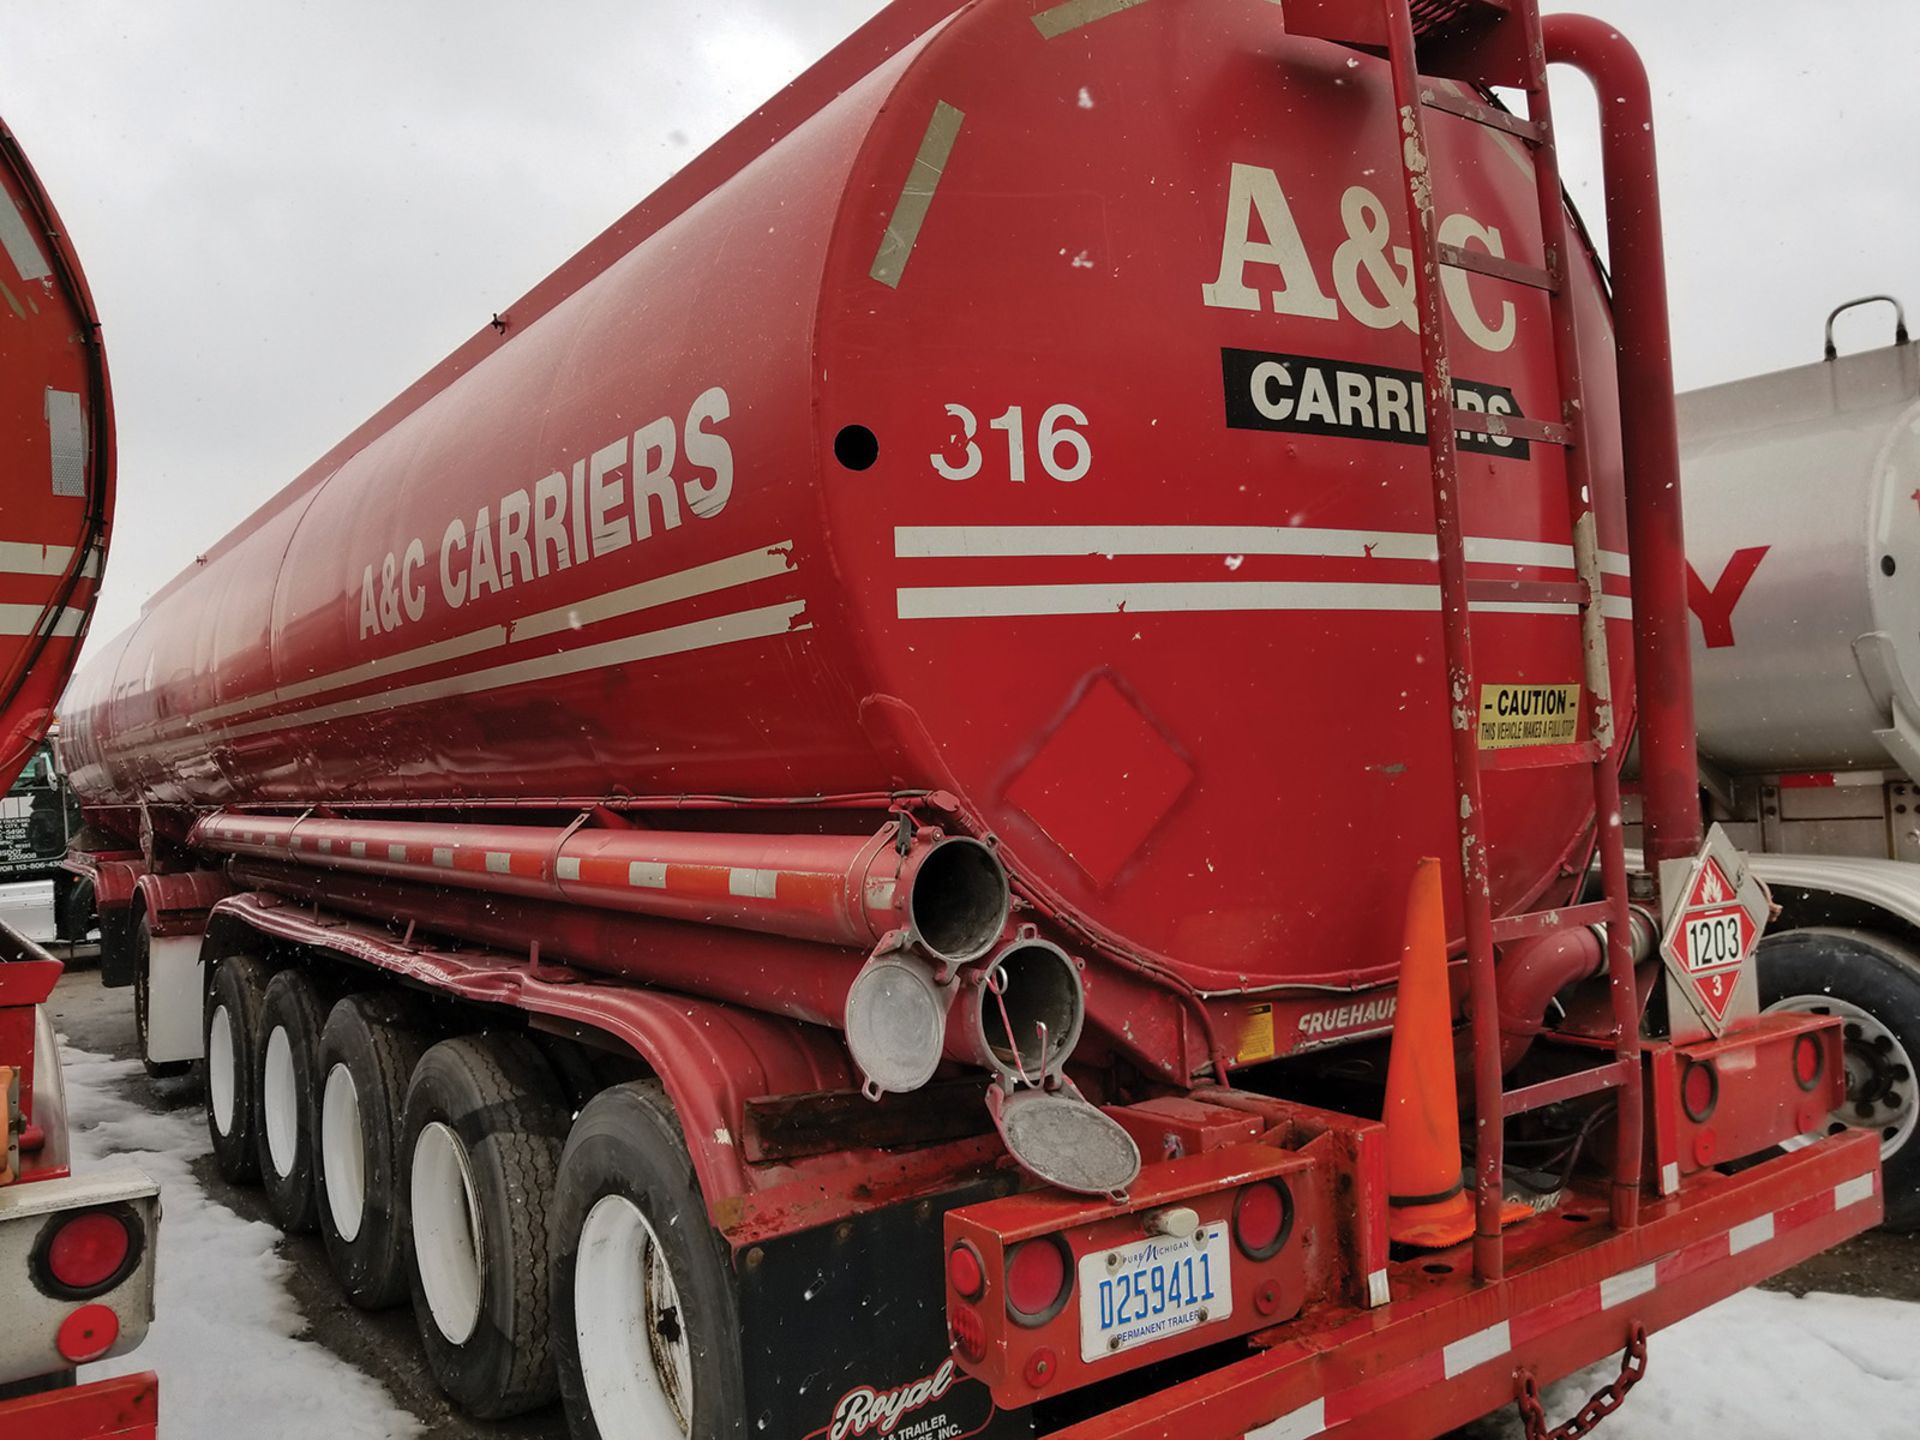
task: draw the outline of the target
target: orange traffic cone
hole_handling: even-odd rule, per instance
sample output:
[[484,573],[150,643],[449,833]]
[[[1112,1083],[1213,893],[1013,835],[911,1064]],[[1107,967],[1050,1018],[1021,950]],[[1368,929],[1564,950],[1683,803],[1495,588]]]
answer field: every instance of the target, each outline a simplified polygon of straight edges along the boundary
[[[1441,861],[1429,856],[1418,861],[1410,889],[1383,1120],[1386,1126],[1390,1240],[1423,1249],[1442,1249],[1467,1240],[1475,1230],[1475,1202],[1464,1186],[1451,1009],[1448,985]],[[1507,1223],[1531,1213],[1523,1206],[1509,1206],[1502,1219]]]

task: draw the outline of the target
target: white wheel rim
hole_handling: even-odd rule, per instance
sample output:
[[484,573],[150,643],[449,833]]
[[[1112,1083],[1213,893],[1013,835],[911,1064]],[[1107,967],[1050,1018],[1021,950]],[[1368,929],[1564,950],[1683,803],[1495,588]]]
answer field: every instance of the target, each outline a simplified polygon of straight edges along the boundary
[[366,1155],[357,1090],[351,1074],[344,1064],[335,1064],[328,1072],[322,1098],[320,1155],[324,1185],[332,1227],[341,1240],[351,1242],[359,1235],[364,1213],[366,1192]]
[[224,1137],[232,1134],[235,1109],[235,1051],[231,1017],[224,1004],[216,1007],[209,1025],[207,1064],[207,1091],[211,1115],[218,1133]]
[[594,1204],[583,1225],[574,1270],[574,1325],[585,1391],[596,1426],[602,1435],[689,1435],[693,1396],[692,1352],[676,1284],[662,1247],[643,1213],[623,1195],[605,1195]]
[[[1827,1131],[1790,1140],[1783,1148],[1796,1149],[1832,1132],[1832,1126],[1881,1132],[1881,1159],[1888,1159],[1910,1141],[1920,1120],[1920,1082],[1916,1081],[1913,1058],[1890,1029],[1864,1008],[1832,995],[1799,995],[1784,998],[1767,1007],[1767,1012],[1817,1013],[1841,1018],[1845,1027],[1844,1051],[1847,1074],[1847,1101],[1830,1115]],[[1869,1102],[1870,1113],[1862,1116],[1856,1105],[1863,1100]]]
[[263,1069],[262,1108],[270,1159],[277,1176],[286,1177],[296,1164],[299,1129],[298,1104],[294,1063],[289,1036],[284,1026],[275,1026],[269,1034]]
[[434,1323],[448,1343],[461,1345],[473,1334],[480,1316],[482,1279],[479,1240],[481,1230],[478,1206],[465,1147],[452,1130],[440,1121],[424,1126],[414,1145],[410,1181],[411,1216],[416,1265]]

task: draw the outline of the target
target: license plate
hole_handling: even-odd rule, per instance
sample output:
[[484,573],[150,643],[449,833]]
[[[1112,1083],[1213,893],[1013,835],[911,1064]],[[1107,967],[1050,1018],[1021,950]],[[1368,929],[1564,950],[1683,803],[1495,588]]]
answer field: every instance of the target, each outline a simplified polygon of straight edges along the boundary
[[1082,1360],[1090,1362],[1227,1319],[1232,1313],[1230,1244],[1225,1223],[1202,1226],[1189,1238],[1156,1237],[1083,1255],[1077,1264]]

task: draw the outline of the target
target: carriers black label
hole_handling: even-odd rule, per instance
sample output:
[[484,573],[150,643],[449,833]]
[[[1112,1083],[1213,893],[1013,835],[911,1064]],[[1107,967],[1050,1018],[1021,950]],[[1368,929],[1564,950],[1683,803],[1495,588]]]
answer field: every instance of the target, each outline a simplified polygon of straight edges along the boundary
[[[1322,357],[1223,348],[1222,357],[1227,425],[1231,428],[1309,434],[1416,445],[1426,444],[1423,378],[1419,372]],[[1514,416],[1522,415],[1511,389],[1468,380],[1454,381],[1454,402],[1462,410]],[[1530,443],[1520,438],[1459,432],[1456,438],[1463,452],[1517,460],[1529,459]]]

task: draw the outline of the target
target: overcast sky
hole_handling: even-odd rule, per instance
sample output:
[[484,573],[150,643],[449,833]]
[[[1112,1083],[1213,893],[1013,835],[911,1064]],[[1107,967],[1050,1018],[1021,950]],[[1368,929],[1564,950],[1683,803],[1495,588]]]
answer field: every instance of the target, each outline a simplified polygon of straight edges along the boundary
[[[22,141],[75,237],[103,318],[117,397],[121,485],[114,549],[93,635],[105,640],[131,622],[147,595],[331,445],[869,15],[876,0],[733,0],[724,6],[633,0],[554,3],[237,0],[0,0],[0,112]],[[1646,54],[1658,97],[1680,385],[1687,387],[1819,358],[1820,322],[1833,303],[1866,291],[1896,290],[1920,307],[1919,6],[1912,0],[1851,0],[1826,8],[1779,0],[1588,0],[1581,8],[1616,22]],[[1590,99],[1573,80],[1562,102],[1566,173],[1588,210],[1599,211]],[[1855,343],[1885,344],[1891,323],[1877,313],[1842,332]]]

